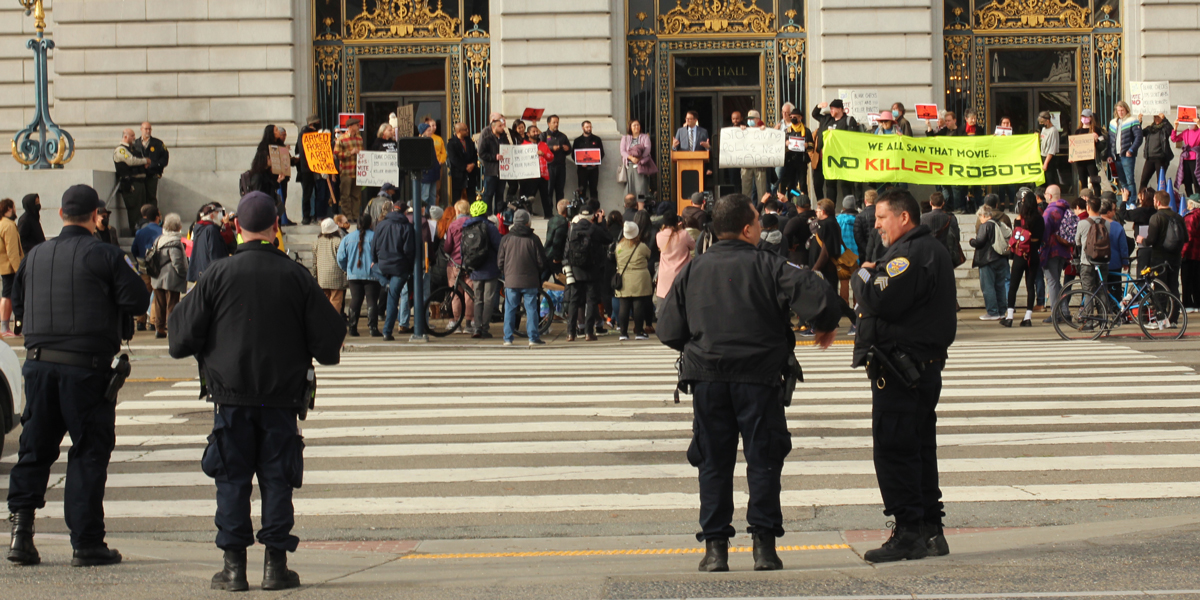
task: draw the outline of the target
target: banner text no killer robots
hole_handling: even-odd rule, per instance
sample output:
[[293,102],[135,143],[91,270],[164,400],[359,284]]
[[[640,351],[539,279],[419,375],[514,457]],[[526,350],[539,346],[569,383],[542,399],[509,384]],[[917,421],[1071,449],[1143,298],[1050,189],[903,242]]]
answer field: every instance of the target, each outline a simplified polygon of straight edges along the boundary
[[918,138],[829,130],[823,133],[822,167],[826,179],[874,183],[908,183],[924,185],[980,185],[1039,184],[1045,182],[1038,134],[1007,136],[974,136]]

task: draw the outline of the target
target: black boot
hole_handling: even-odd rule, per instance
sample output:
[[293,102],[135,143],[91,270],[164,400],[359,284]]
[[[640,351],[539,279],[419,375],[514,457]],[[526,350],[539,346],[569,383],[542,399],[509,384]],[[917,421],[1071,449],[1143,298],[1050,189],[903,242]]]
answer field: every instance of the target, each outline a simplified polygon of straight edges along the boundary
[[930,556],[944,556],[949,554],[949,550],[948,543],[944,535],[943,528],[940,523],[931,522],[927,522],[922,525],[922,536],[926,541],[927,550]]
[[116,549],[110,549],[105,543],[98,546],[87,548],[74,549],[71,565],[76,567],[91,566],[101,566],[119,564],[122,560],[122,556]]
[[864,559],[869,562],[876,563],[921,559],[928,555],[926,540],[922,535],[921,526],[917,524],[898,524],[894,524],[891,537],[878,549],[869,551],[864,554]]
[[247,553],[245,548],[238,550],[224,550],[224,569],[212,576],[211,589],[228,591],[233,592],[249,590],[246,573],[247,569]]
[[783,564],[776,551],[775,546],[775,537],[769,533],[761,532],[752,533],[753,546],[754,570],[758,571],[779,570],[783,569]]
[[33,542],[35,510],[31,509],[24,509],[10,515],[9,519],[12,525],[12,534],[9,553],[8,551],[7,558],[11,562],[23,565],[35,565],[40,563],[40,556]]
[[359,333],[356,325],[351,325],[348,329],[348,335],[352,337],[359,337]]
[[264,559],[264,573],[261,588],[265,590],[282,590],[300,587],[300,579],[297,573],[287,569],[287,552],[283,550],[267,547]]
[[728,540],[722,539],[716,540],[708,540],[706,543],[706,553],[699,565],[699,571],[706,572],[725,572],[729,570],[728,563]]
[[369,326],[369,331],[370,337],[382,337],[382,333],[381,333],[376,325]]

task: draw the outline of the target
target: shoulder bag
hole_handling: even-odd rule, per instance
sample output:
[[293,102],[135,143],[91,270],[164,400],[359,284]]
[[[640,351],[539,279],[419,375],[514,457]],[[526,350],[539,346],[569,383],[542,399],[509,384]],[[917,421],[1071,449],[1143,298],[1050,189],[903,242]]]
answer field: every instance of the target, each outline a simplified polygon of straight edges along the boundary
[[636,251],[640,245],[640,238],[636,243],[625,265],[620,272],[614,274],[611,282],[611,286],[614,292],[623,290],[623,273],[627,270],[635,255]]

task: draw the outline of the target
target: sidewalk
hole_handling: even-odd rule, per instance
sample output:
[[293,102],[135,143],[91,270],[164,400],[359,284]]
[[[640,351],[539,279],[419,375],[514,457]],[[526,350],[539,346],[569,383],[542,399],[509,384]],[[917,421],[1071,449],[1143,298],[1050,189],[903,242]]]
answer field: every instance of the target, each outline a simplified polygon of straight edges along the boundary
[[[988,569],[1007,562],[1012,554],[1037,561],[1038,554],[1061,552],[1073,545],[1110,546],[1139,537],[1170,535],[1200,525],[1200,514],[1052,527],[946,531],[952,553],[946,557],[874,566],[863,561],[860,555],[886,539],[887,531],[843,531],[790,533],[779,541],[786,570],[773,573],[753,573],[749,537],[743,534],[733,540],[730,574],[697,573],[696,567],[703,549],[692,536],[673,536],[392,541],[303,542],[289,562],[306,584],[302,589],[276,595],[303,598],[612,598],[602,590],[623,581],[635,586],[658,581],[679,585],[713,586],[721,582],[757,585],[819,581],[840,588],[877,575],[891,579],[939,570]],[[123,552],[127,562],[112,568],[75,569],[69,567],[70,545],[65,535],[41,534],[36,537],[44,562],[37,567],[0,566],[0,589],[5,597],[27,600],[70,597],[140,599],[179,597],[223,597],[208,590],[210,576],[220,568],[221,552],[210,544],[109,537],[109,544]],[[263,549],[258,545],[250,550],[248,571],[252,593],[259,593]],[[1021,584],[1020,579],[1002,578],[995,583],[1006,590]],[[1170,584],[1169,577],[1152,583]]]

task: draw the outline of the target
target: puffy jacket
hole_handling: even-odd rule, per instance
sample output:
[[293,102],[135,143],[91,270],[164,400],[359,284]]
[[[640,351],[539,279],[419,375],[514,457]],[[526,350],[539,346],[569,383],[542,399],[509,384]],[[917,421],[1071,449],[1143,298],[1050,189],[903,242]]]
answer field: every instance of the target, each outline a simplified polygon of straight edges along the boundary
[[416,238],[412,225],[404,215],[397,211],[391,211],[375,230],[375,239],[372,248],[372,259],[382,274],[389,277],[412,275],[416,254]]
[[1164,120],[1160,123],[1148,125],[1142,129],[1142,137],[1144,145],[1144,158],[1169,161],[1175,156],[1171,146],[1170,136],[1173,130],[1172,124],[1168,120]]
[[1186,260],[1200,261],[1200,208],[1195,208],[1184,216],[1185,227],[1188,234],[1188,239],[1184,246],[1182,258]]
[[364,232],[358,231],[352,232],[344,238],[338,250],[337,261],[338,265],[346,274],[347,281],[370,281],[375,279],[371,274],[372,256],[372,249],[374,242],[375,234],[374,230],[366,230],[362,253],[358,251],[359,238],[363,236]]
[[541,242],[530,227],[522,224],[513,226],[500,242],[497,258],[498,267],[503,274],[505,289],[523,289],[540,288],[542,270],[546,262],[546,255]]
[[1109,124],[1108,131],[1108,157],[1118,161],[1128,151],[1135,156],[1142,143],[1142,130],[1139,119],[1131,116],[1124,119],[1112,119]]

